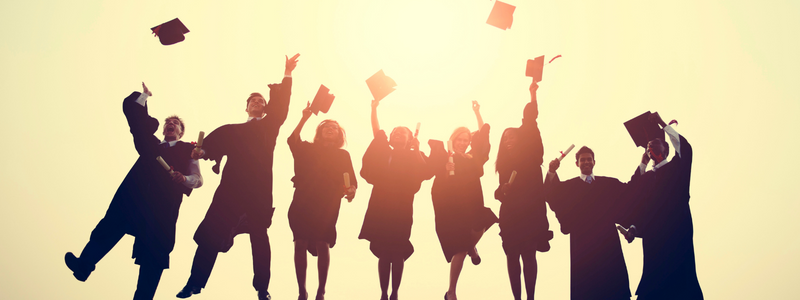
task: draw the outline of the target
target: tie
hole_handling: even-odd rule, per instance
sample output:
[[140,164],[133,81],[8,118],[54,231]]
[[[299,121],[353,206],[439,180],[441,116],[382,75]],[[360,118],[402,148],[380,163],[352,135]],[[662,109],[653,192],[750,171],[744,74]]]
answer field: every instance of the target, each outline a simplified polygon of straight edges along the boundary
[[164,142],[166,143],[161,144],[161,147],[165,149],[171,148],[170,147],[170,146],[169,142]]
[[591,176],[587,176],[586,179],[586,183],[591,184],[593,180],[593,177]]

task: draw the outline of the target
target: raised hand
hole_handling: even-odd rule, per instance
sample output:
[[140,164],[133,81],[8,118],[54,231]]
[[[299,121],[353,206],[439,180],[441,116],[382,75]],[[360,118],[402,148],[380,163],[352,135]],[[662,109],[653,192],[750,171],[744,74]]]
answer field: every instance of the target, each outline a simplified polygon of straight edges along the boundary
[[475,113],[479,113],[480,109],[480,107],[479,103],[475,100],[473,100],[472,103],[472,108]]
[[144,82],[142,82],[143,89],[143,93],[149,95],[147,96],[151,96],[153,95],[151,91],[147,88]]
[[296,54],[291,58],[290,59],[287,55],[286,57],[285,70],[285,75],[291,75],[291,73],[295,68],[297,64],[298,60],[296,59],[300,56],[299,52],[298,54]]
[[549,164],[549,171],[555,173],[559,167],[560,165],[560,160],[558,159],[553,159]]
[[305,119],[309,119],[312,114],[312,112],[310,108],[311,105],[309,101],[307,104],[307,107],[303,109],[302,114],[302,118]]

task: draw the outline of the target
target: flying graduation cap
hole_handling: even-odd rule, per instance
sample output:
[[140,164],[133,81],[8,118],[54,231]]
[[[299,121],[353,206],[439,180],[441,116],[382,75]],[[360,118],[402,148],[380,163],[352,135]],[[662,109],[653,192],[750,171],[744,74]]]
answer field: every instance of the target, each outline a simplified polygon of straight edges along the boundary
[[649,141],[658,138],[664,139],[664,131],[655,123],[650,121],[649,118],[652,112],[648,111],[624,123],[624,125],[632,138],[636,146],[640,146],[646,148]]
[[171,45],[183,41],[185,38],[184,34],[188,33],[189,31],[183,23],[177,18],[169,21],[155,27],[151,28],[152,32],[159,38],[162,45]]
[[526,77],[532,77],[536,83],[542,80],[543,69],[544,63],[544,54],[532,60],[530,58],[527,62],[526,71]]
[[329,89],[323,85],[321,85],[315,97],[314,98],[310,107],[311,111],[316,115],[321,111],[323,113],[327,113],[329,110],[335,97],[333,94],[330,94]]
[[397,85],[393,79],[389,77],[384,74],[383,70],[379,70],[378,72],[366,80],[366,82],[375,100],[379,101],[395,90],[395,88]]
[[487,21],[487,24],[491,25],[504,30],[508,29],[511,27],[513,20],[513,13],[516,7],[500,1],[496,1],[494,5]]

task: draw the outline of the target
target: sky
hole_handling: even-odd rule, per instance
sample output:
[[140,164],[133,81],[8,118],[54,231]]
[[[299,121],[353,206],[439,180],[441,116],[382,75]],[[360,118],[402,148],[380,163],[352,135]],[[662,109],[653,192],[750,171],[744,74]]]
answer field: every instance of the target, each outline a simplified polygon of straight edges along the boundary
[[[245,122],[245,101],[250,92],[268,92],[267,84],[281,81],[286,55],[301,54],[294,78],[289,117],[281,129],[275,153],[273,193],[276,212],[269,232],[273,251],[270,291],[274,299],[295,299],[297,292],[292,255],[292,237],[286,214],[292,195],[292,158],[285,140],[322,83],[337,97],[328,114],[310,117],[309,125],[328,118],[338,120],[347,132],[347,145],[356,171],[372,137],[369,120],[371,96],[364,80],[381,69],[398,83],[397,90],[382,101],[377,111],[383,130],[421,123],[420,139],[427,154],[427,139],[445,140],[457,126],[477,127],[470,101],[479,100],[484,121],[490,124],[492,149],[482,180],[485,204],[499,214],[500,203],[492,198],[498,183],[493,164],[502,129],[519,126],[531,79],[523,76],[527,58],[563,56],[546,65],[538,96],[546,163],[571,144],[591,147],[596,154],[595,174],[628,181],[643,153],[632,141],[621,123],[646,111],[658,111],[665,120],[677,119],[677,129],[694,147],[691,194],[697,274],[706,299],[790,298],[800,277],[798,191],[790,187],[800,165],[793,154],[799,145],[794,128],[800,104],[796,82],[800,80],[799,3],[792,1],[507,1],[516,7],[512,28],[504,31],[486,24],[493,0],[323,1],[114,1],[86,0],[78,4],[61,1],[5,1],[0,4],[0,129],[4,146],[0,152],[0,241],[0,299],[113,299],[133,297],[138,269],[130,258],[133,238],[128,235],[102,261],[86,283],[76,281],[63,263],[64,252],[80,252],[137,155],[121,108],[122,99],[146,83],[154,95],[148,101],[150,114],[159,119],[176,113],[186,121],[185,141],[194,141],[201,130],[208,133],[222,124]],[[378,299],[377,259],[369,251],[369,242],[357,239],[372,187],[361,178],[355,201],[341,206],[327,289],[326,299]],[[435,234],[429,180],[415,197],[412,241],[417,252],[406,262],[400,298],[433,299],[447,291],[448,267]],[[172,299],[186,282],[196,246],[191,237],[206,212],[219,181],[207,162],[200,162],[205,184],[183,200],[171,266],[163,275],[155,299]],[[465,263],[458,289],[460,299],[512,298],[497,226],[493,226],[477,246],[484,260],[478,267]],[[220,255],[208,285],[196,299],[254,299],[249,239],[241,235],[230,252]],[[550,229],[556,232],[550,252],[538,254],[537,298],[543,299],[569,298],[569,237],[561,234],[555,214],[549,212]],[[163,47],[149,29],[178,16],[190,30],[184,42]],[[642,265],[641,241],[622,242],[632,293],[640,280]],[[564,180],[580,173],[571,163],[562,163],[559,173]],[[315,259],[309,259],[308,289],[317,288]],[[307,125],[300,137],[313,140],[313,126]]]

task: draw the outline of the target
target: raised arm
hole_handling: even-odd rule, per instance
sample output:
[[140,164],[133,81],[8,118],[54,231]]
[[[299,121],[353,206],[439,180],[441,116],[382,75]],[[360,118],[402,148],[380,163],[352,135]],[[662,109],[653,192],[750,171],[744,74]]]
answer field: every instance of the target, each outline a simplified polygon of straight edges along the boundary
[[149,115],[146,103],[148,97],[153,95],[142,82],[144,93],[134,92],[123,100],[123,111],[126,117],[132,136],[133,134],[135,148],[139,154],[143,156],[154,157],[158,155],[158,145],[160,141],[154,134],[158,130],[159,121]]
[[377,115],[377,107],[379,104],[379,100],[372,100],[371,105],[371,124],[373,133],[373,137],[376,138],[379,136],[380,128]]
[[479,129],[483,127],[484,122],[480,113],[480,106],[478,102],[474,100],[472,102],[472,108],[476,116],[477,121],[478,123],[478,127]]
[[295,68],[298,62],[297,58],[301,54],[297,54],[291,58],[286,57],[284,77],[280,84],[269,84],[270,91],[267,106],[267,115],[263,120],[267,123],[277,124],[279,127],[287,119],[288,114],[292,85],[292,72]]
[[289,137],[288,140],[291,145],[294,142],[299,142],[300,140],[300,133],[303,127],[306,122],[310,117],[312,113],[310,109],[310,103],[308,103],[306,108],[302,110],[302,117],[300,121],[297,126]]

